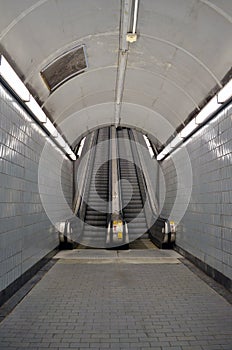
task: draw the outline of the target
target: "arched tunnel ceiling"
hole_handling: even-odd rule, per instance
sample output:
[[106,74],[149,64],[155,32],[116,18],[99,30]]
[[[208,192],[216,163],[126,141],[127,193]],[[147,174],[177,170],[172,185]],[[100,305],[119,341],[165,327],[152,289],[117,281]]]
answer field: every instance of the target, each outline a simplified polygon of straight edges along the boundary
[[[81,133],[101,125],[114,123],[114,107],[116,91],[120,28],[120,14],[124,3],[130,0],[0,0],[0,49],[54,122],[60,127],[67,139],[71,142]],[[232,0],[140,0],[137,25],[138,41],[130,44],[122,98],[121,119],[122,125],[130,125],[149,133],[164,143],[195,109],[199,109],[201,104],[213,89],[218,88],[222,85],[222,80],[231,69],[232,53]],[[50,93],[39,73],[44,67],[61,54],[80,44],[85,44],[88,62],[88,67],[85,72],[72,78],[52,93]]]

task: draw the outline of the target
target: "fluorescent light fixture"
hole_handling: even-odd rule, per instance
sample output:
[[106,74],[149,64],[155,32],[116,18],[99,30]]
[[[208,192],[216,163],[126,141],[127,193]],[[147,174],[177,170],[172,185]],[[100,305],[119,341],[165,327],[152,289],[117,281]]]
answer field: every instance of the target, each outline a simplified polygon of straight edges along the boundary
[[157,160],[162,160],[166,155],[172,151],[171,143],[169,143],[162,151],[159,155],[158,153]]
[[195,118],[188,123],[181,131],[171,142],[170,144],[165,147],[161,153],[157,155],[157,160],[162,160],[165,156],[165,155],[169,153],[170,149],[168,152],[169,146],[173,150],[178,147],[181,142],[180,138],[182,138],[182,141],[198,128],[198,126],[204,123],[215,113],[216,113],[220,106],[227,101],[232,97],[232,78],[209,102],[205,105]]
[[137,21],[138,11],[139,0],[135,0],[134,9],[133,20],[132,33],[135,34],[136,32]]
[[10,65],[3,55],[0,55],[0,75],[4,80],[12,89],[21,100],[25,102],[25,101],[29,101],[30,97],[30,93],[29,91],[21,80]]
[[163,159],[165,156],[165,154],[161,152],[161,153],[157,155],[157,159],[158,161]]
[[185,138],[191,134],[197,127],[198,126],[195,122],[195,119],[192,120],[181,130],[180,135],[181,138]]
[[76,156],[73,152],[72,154],[69,154],[69,156],[72,160],[76,160]]
[[152,159],[154,157],[154,153],[152,147],[150,147],[152,146],[148,147],[148,150]]
[[162,160],[171,150],[170,142],[162,151],[157,157],[157,160]]
[[146,143],[147,147],[150,147],[150,144],[148,139],[146,135],[143,135],[143,137]]
[[182,141],[183,143],[183,138],[181,138],[179,134],[171,141],[170,145],[171,147],[172,148],[176,148]]
[[68,145],[67,143],[63,149],[68,155],[69,155],[73,153],[71,149]]
[[66,145],[66,143],[62,136],[58,133],[57,138],[56,136],[55,140],[63,149]]
[[170,143],[163,149],[162,153],[163,152],[165,155],[168,154],[172,149]]
[[32,113],[39,122],[43,123],[43,127],[46,129],[59,145],[68,155],[72,160],[76,160],[76,156],[52,123],[48,118],[40,106],[36,101],[24,84],[21,80],[7,61],[3,55],[0,55],[0,76],[15,93],[27,107]]
[[232,97],[232,78],[219,92],[217,95],[217,100],[218,104],[222,104],[224,103]]
[[65,148],[64,146],[63,151],[65,151],[72,160],[76,160],[77,159],[75,154],[74,153],[68,145],[66,142]]
[[150,141],[149,140],[146,135],[143,135],[143,137],[145,141],[149,152],[152,159],[154,157],[154,153],[152,148],[151,145]]
[[215,95],[209,102],[198,114],[195,119],[196,124],[201,124],[207,120],[214,112],[216,112],[220,105],[217,102],[217,98]]
[[78,149],[77,155],[80,157],[82,152],[83,148],[86,138],[87,137],[85,137],[81,140],[80,145]]
[[55,138],[58,136],[58,132],[54,125],[52,123],[48,118],[46,122],[44,125],[45,128],[51,135],[52,136]]
[[38,120],[42,123],[46,123],[47,119],[47,117],[45,113],[43,111],[39,105],[33,97],[34,96],[30,95],[30,100],[27,102],[25,102],[26,106],[28,107]]

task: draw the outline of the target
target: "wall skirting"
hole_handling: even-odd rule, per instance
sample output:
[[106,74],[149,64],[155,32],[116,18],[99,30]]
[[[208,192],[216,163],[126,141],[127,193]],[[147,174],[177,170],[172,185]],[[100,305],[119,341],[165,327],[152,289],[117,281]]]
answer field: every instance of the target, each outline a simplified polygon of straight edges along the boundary
[[59,251],[58,247],[57,247],[40,260],[34,265],[25,272],[2,291],[0,291],[0,306],[2,305],[27,282],[45,265],[49,262],[48,261],[52,259],[55,254]]
[[216,281],[222,285],[228,290],[232,293],[232,280],[230,279],[214,268],[210,266],[198,258],[194,256],[190,253],[180,247],[176,245],[175,245],[174,249],[183,256],[190,261],[201,270]]

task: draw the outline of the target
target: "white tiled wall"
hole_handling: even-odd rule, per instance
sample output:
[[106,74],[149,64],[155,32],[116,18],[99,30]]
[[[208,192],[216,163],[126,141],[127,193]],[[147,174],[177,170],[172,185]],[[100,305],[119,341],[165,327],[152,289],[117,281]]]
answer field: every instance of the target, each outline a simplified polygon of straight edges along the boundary
[[[41,202],[38,185],[38,166],[43,148],[46,141],[46,136],[30,117],[9,94],[1,85],[0,88],[0,291],[4,289],[11,283],[57,246],[59,244],[58,233],[48,218]],[[61,182],[67,202],[71,205],[72,195],[72,163],[58,151],[53,148],[54,164],[50,164],[49,169],[45,170],[51,175],[46,178],[48,189],[54,186],[54,179],[57,173],[56,164],[63,162]],[[54,203],[58,205],[59,197],[53,196]]]
[[[232,105],[231,105],[223,111],[206,126],[201,129],[187,144],[187,148],[191,162],[193,178],[192,191],[189,204],[185,213],[177,228],[177,245],[190,253],[217,270],[232,280]],[[168,216],[173,206],[177,190],[178,177],[175,167],[182,171],[185,171],[185,159],[178,157],[178,152],[176,152],[173,157],[168,157],[162,164],[162,169],[165,177],[167,194],[162,212],[162,216]]]

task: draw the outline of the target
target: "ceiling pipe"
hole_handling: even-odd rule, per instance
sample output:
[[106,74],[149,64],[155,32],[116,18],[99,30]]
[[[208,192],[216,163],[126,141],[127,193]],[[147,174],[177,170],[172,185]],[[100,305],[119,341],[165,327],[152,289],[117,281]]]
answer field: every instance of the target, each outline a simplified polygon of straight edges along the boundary
[[119,60],[117,76],[116,91],[115,113],[115,126],[118,127],[120,123],[121,117],[121,106],[123,93],[124,89],[124,85],[126,69],[128,55],[128,51],[120,51],[119,56]]
[[131,13],[133,5],[133,0],[121,0],[121,6],[120,25],[120,33],[119,50],[122,51],[128,51],[129,47],[129,45],[127,41],[127,33],[128,33],[130,29],[131,17]]
[[[138,0],[121,0],[121,6],[120,29],[120,40],[119,45],[118,64],[116,84],[115,104],[114,117],[114,122],[116,127],[120,126],[121,116],[121,107],[123,95],[125,78],[127,63],[129,48],[129,42],[134,42],[130,40],[131,35],[134,35],[136,30],[137,23],[138,7]],[[130,27],[132,15],[133,8],[134,8],[133,19],[132,34],[130,32]]]

